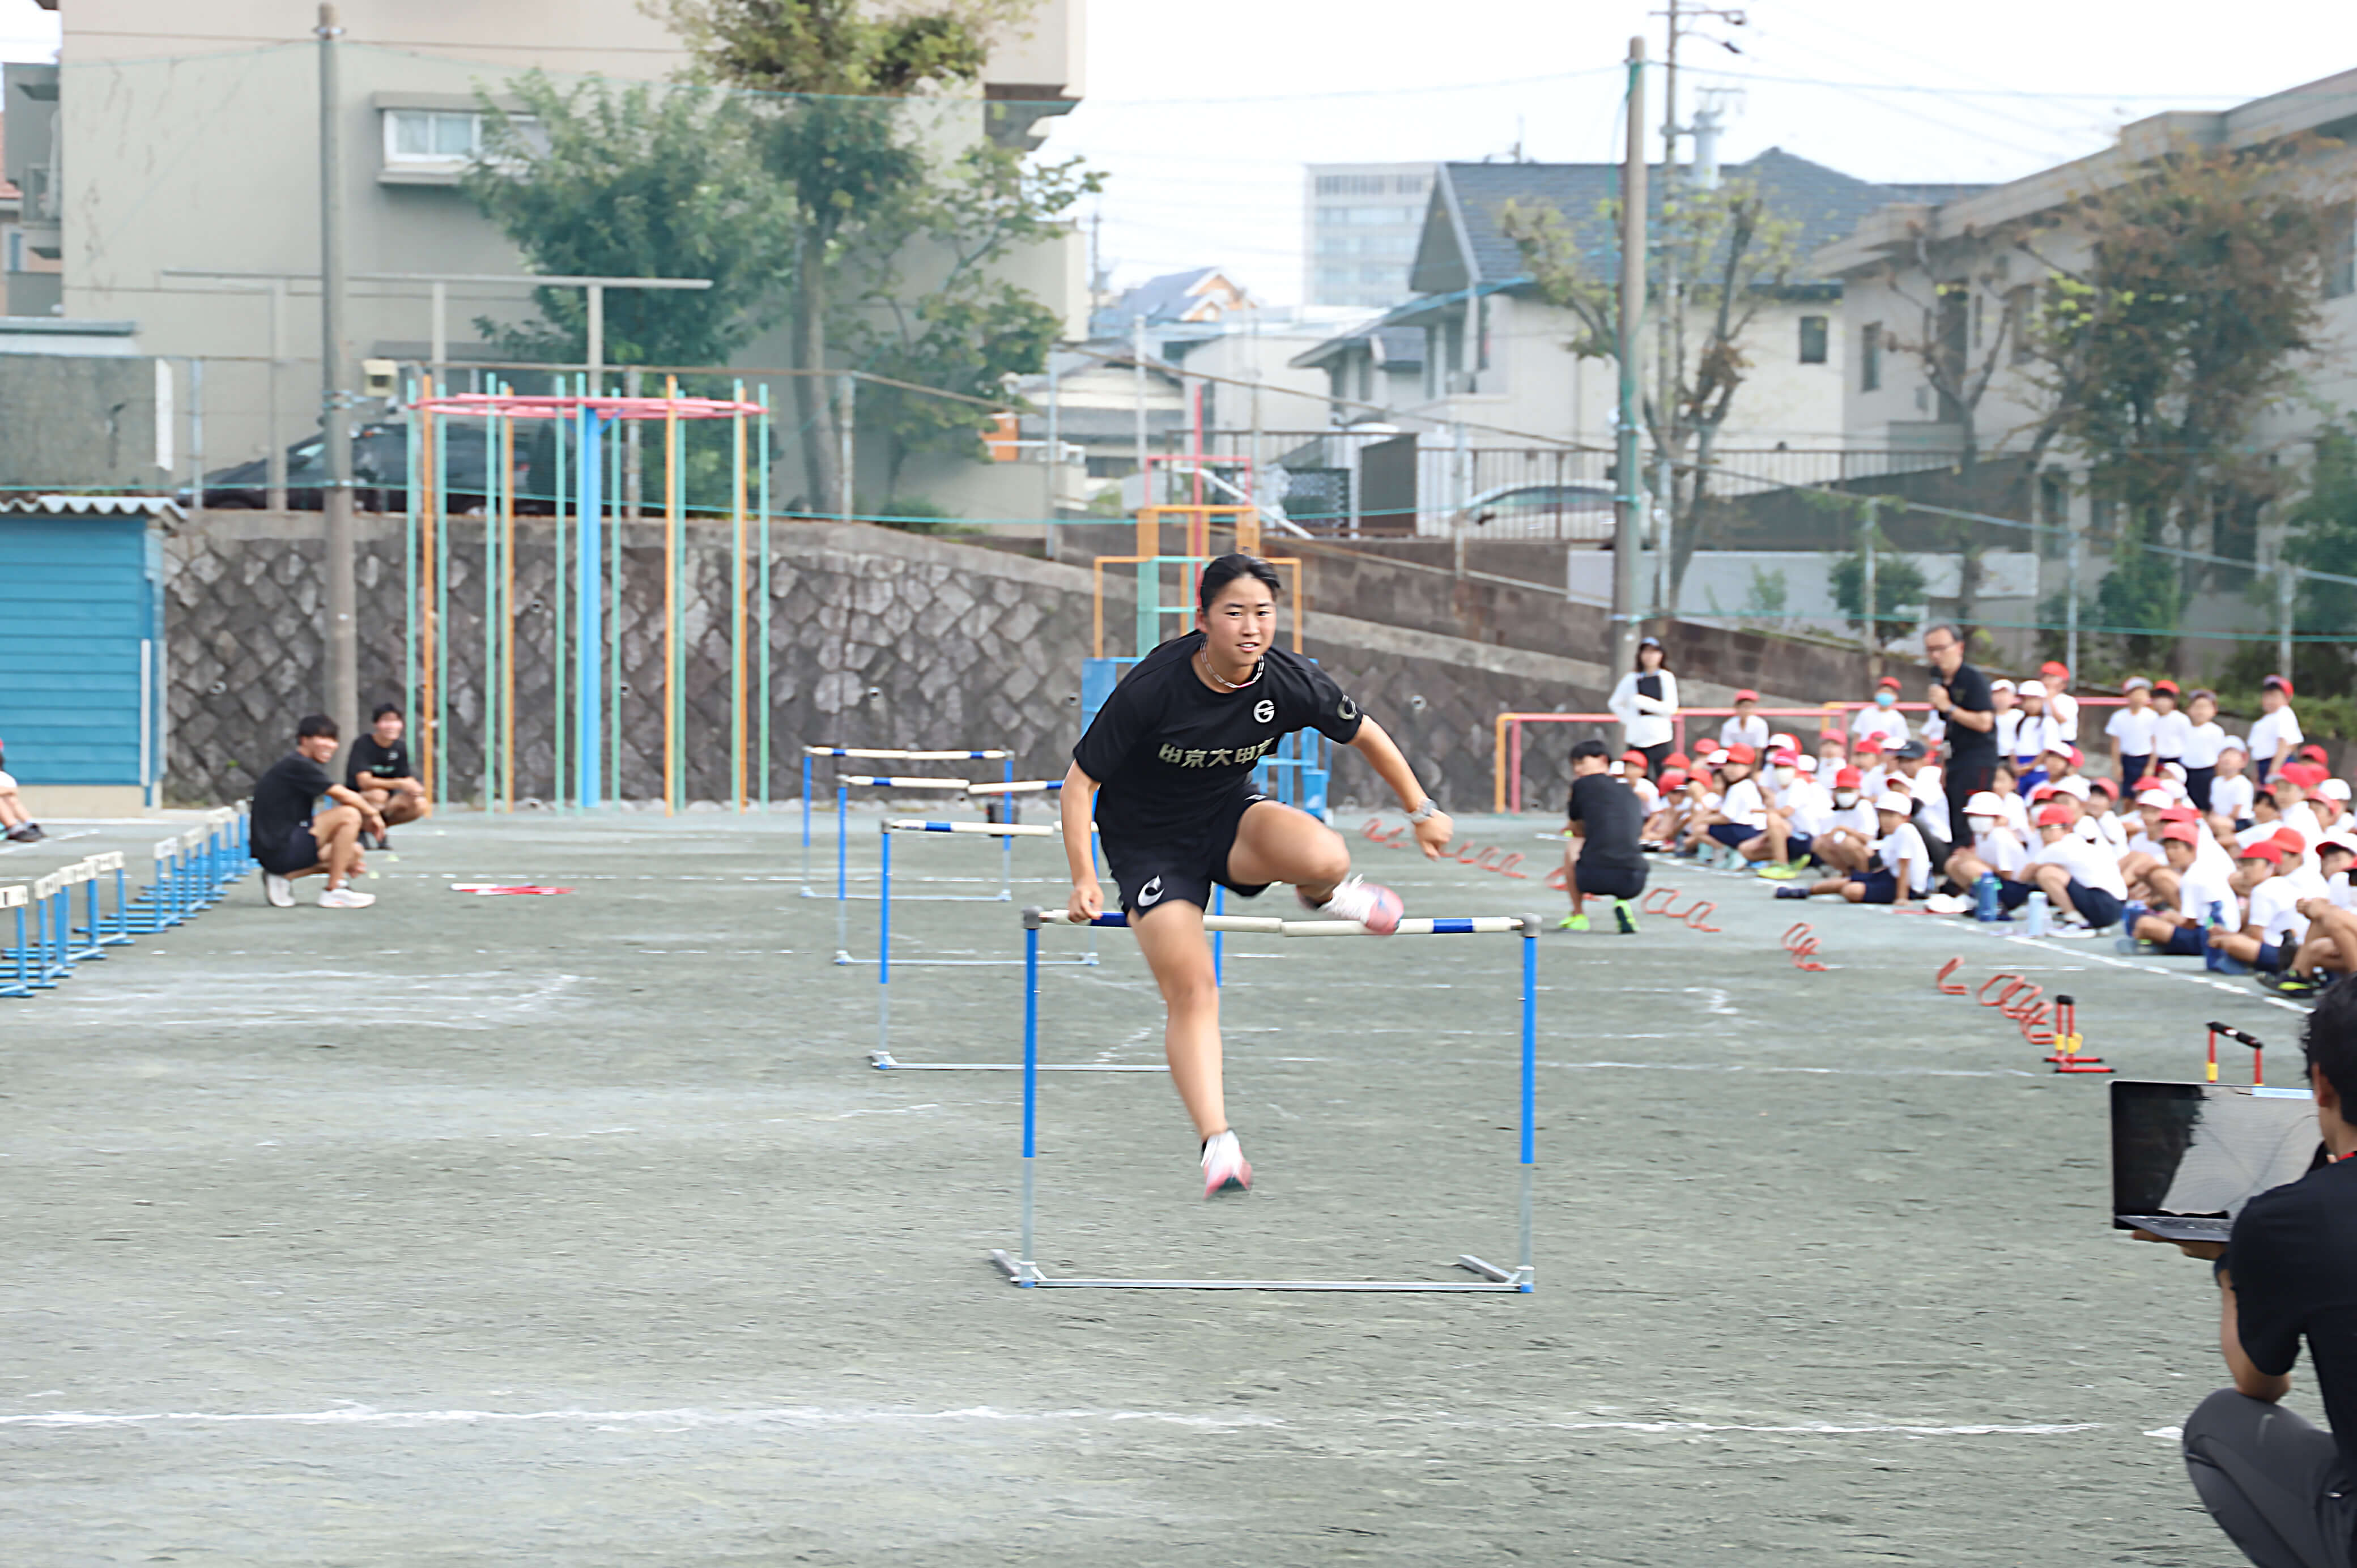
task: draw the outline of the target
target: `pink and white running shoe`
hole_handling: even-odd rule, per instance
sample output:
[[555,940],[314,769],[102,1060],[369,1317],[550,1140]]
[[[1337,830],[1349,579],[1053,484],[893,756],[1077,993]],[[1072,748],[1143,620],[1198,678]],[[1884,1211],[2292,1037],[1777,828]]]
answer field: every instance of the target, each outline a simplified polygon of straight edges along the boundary
[[1231,1192],[1241,1194],[1249,1191],[1252,1173],[1250,1165],[1242,1155],[1238,1139],[1232,1130],[1225,1130],[1205,1141],[1202,1147],[1201,1165],[1206,1199]]
[[1404,912],[1404,902],[1394,890],[1368,882],[1355,874],[1339,885],[1318,912],[1331,917],[1357,922],[1376,935],[1395,933]]

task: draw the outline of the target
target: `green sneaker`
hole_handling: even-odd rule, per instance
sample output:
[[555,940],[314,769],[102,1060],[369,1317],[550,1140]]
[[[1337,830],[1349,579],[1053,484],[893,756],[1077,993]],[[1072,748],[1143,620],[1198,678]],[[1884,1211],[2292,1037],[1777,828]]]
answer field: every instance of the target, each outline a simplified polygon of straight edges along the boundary
[[1616,899],[1613,906],[1616,923],[1620,934],[1627,935],[1637,934],[1638,927],[1632,907],[1625,900]]
[[1557,924],[1556,929],[1578,932],[1584,932],[1589,929],[1589,920],[1586,914],[1566,914]]
[[1801,873],[1786,863],[1770,863],[1756,868],[1755,875],[1760,878],[1779,882],[1790,881],[1798,877]]

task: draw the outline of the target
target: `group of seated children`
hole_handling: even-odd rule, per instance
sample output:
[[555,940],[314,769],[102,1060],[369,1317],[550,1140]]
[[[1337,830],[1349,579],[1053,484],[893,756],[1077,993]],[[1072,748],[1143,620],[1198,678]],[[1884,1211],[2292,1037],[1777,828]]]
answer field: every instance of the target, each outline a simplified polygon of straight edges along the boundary
[[1776,897],[1922,907],[1944,914],[2015,911],[2042,894],[2055,936],[2089,937],[2120,922],[2124,950],[2198,958],[2222,973],[2252,973],[2284,993],[2306,993],[2357,969],[2357,897],[2350,883],[2357,844],[2349,783],[2331,776],[2324,748],[2305,744],[2289,710],[2290,682],[2271,677],[2251,740],[2230,737],[2216,722],[2214,698],[2198,691],[2179,707],[2173,684],[2132,682],[2107,727],[2115,778],[2087,775],[2083,753],[2031,704],[2044,694],[2034,681],[1998,693],[2002,762],[1989,789],[1971,794],[1957,823],[1926,743],[1895,727],[1826,733],[1812,756],[1792,734],[1772,732],[1741,703],[1717,741],[1667,757],[1658,779],[1649,779],[1641,755],[1623,757],[1617,768],[1644,804],[1647,850],[1746,865],[1780,886]]

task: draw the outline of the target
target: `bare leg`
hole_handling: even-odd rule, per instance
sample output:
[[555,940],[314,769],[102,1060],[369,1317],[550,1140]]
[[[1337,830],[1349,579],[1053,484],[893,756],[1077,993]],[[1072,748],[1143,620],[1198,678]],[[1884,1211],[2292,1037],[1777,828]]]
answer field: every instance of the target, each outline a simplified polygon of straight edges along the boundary
[[2329,943],[2329,949],[2309,961],[2311,966],[2319,963],[2344,973],[2357,973],[2357,915],[2336,907],[2323,910],[2311,924],[2310,946]]
[[2041,864],[2032,868],[2037,886],[2046,894],[2050,904],[2056,908],[2075,915],[2076,911],[2068,896],[2067,887],[2070,878],[2065,867],[2050,864]]
[[361,865],[358,841],[362,818],[357,810],[348,806],[339,806],[312,819],[311,832],[319,848],[330,890],[344,887]]
[[2132,934],[2141,940],[2163,946],[2171,940],[2181,923],[2172,916],[2148,913],[2136,919]]
[[1580,888],[1577,881],[1577,865],[1581,844],[1577,840],[1566,844],[1565,857],[1566,890],[1569,898],[1571,914],[1577,916],[1582,913],[1586,897]]
[[397,789],[390,792],[389,798],[380,805],[380,812],[388,826],[420,821],[431,814],[431,805],[421,791],[404,789]]
[[1275,801],[1262,800],[1248,807],[1241,819],[1229,855],[1230,879],[1241,884],[1289,883],[1313,903],[1322,904],[1351,871],[1349,845],[1342,836],[1307,813]]
[[23,825],[29,821],[29,814],[22,805],[17,789],[12,786],[0,790],[0,831],[13,830]]
[[1140,915],[1133,914],[1130,924],[1167,1004],[1166,1053],[1171,1079],[1201,1139],[1207,1140],[1225,1129],[1222,1040],[1219,1030],[1219,995],[1209,946],[1203,929],[1203,911],[1190,903],[1166,902]]

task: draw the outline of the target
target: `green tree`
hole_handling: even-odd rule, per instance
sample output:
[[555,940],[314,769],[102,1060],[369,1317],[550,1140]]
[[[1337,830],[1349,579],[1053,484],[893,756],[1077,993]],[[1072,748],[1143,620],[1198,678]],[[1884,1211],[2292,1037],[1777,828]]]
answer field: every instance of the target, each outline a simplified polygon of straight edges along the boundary
[[851,0],[668,0],[667,12],[702,69],[726,84],[770,95],[763,107],[762,156],[770,168],[795,195],[796,225],[790,316],[794,367],[794,421],[801,434],[805,478],[817,507],[830,507],[841,491],[835,403],[831,395],[830,336],[840,317],[829,292],[864,246],[907,227],[906,204],[921,199],[934,164],[904,100],[970,87],[984,70],[991,32],[1018,19],[1028,5],[1016,0],[920,0],[890,8]]
[[[717,364],[776,318],[780,278],[790,270],[794,227],[790,196],[755,157],[754,119],[746,107],[703,90],[680,91],[587,81],[567,92],[534,70],[506,85],[522,107],[512,114],[483,94],[484,148],[464,177],[463,188],[540,273],[562,274],[709,278],[709,291],[609,289],[605,295],[604,352],[611,364]],[[579,362],[587,353],[587,303],[583,289],[550,287],[533,291],[539,321],[511,328],[479,320],[479,328],[508,356]]]
[[1828,575],[1835,603],[1854,630],[1867,630],[1866,583],[1868,551],[1872,553],[1874,571],[1873,639],[1878,648],[1913,629],[1914,621],[1898,617],[1900,609],[1923,606],[1928,584],[1924,573],[1911,557],[1893,553],[1878,524],[1862,532],[1859,548],[1835,560]]
[[[2319,433],[2306,491],[2286,513],[2287,534],[2282,549],[2283,559],[2290,564],[2343,577],[2357,575],[2357,435],[2345,425],[2332,425]],[[2302,642],[2295,646],[2295,684],[2302,694],[2341,695],[2351,691],[2352,655],[2357,655],[2357,642],[2334,639]],[[2357,584],[2302,578],[2293,624],[2314,630],[2357,628]]]
[[[979,453],[978,438],[986,413],[977,403],[1009,408],[1012,379],[1039,370],[1061,329],[1059,317],[1029,294],[994,274],[991,265],[1020,247],[1049,239],[1079,199],[1099,188],[1099,177],[1082,168],[1078,159],[1038,166],[996,145],[979,145],[965,151],[914,199],[902,203],[895,221],[872,225],[858,260],[864,293],[835,332],[838,342],[863,369],[884,380],[867,382],[861,392],[863,413],[887,438],[888,489],[897,495],[905,461],[921,452]],[[918,283],[905,274],[910,256],[942,271]]]
[[[1800,223],[1778,214],[1773,196],[1750,180],[1731,177],[1714,189],[1675,187],[1666,193],[1656,221],[1648,268],[1649,323],[1662,326],[1667,351],[1654,357],[1663,372],[1642,391],[1641,415],[1654,451],[1671,458],[1671,490],[1660,499],[1673,520],[1671,604],[1662,607],[1673,615],[1696,542],[1693,520],[1706,491],[1715,446],[1751,367],[1749,335],[1761,310],[1780,296],[1797,261]],[[1515,243],[1541,299],[1572,314],[1579,329],[1563,347],[1581,358],[1617,356],[1620,203],[1607,200],[1586,220],[1576,223],[1550,204],[1508,201],[1500,209],[1500,230]]]
[[[2153,544],[2206,553],[2218,543],[2217,523],[2274,494],[2280,481],[2250,439],[2261,412],[2300,389],[2299,360],[2318,340],[2320,269],[2338,235],[2308,173],[2319,143],[2302,136],[2258,149],[2183,148],[2153,160],[2123,184],[2088,194],[2045,219],[2019,245],[2049,268],[2040,301],[2022,333],[2042,408],[2031,442],[2028,471],[2037,473],[2049,446],[2080,457],[2092,490],[2119,510],[2111,575],[2096,596],[2104,621],[2128,639],[2127,654],[2139,663],[2182,657],[2177,618],[2207,568],[2155,553]],[[2051,259],[2061,235],[2080,236],[2089,260],[2073,267]]]

